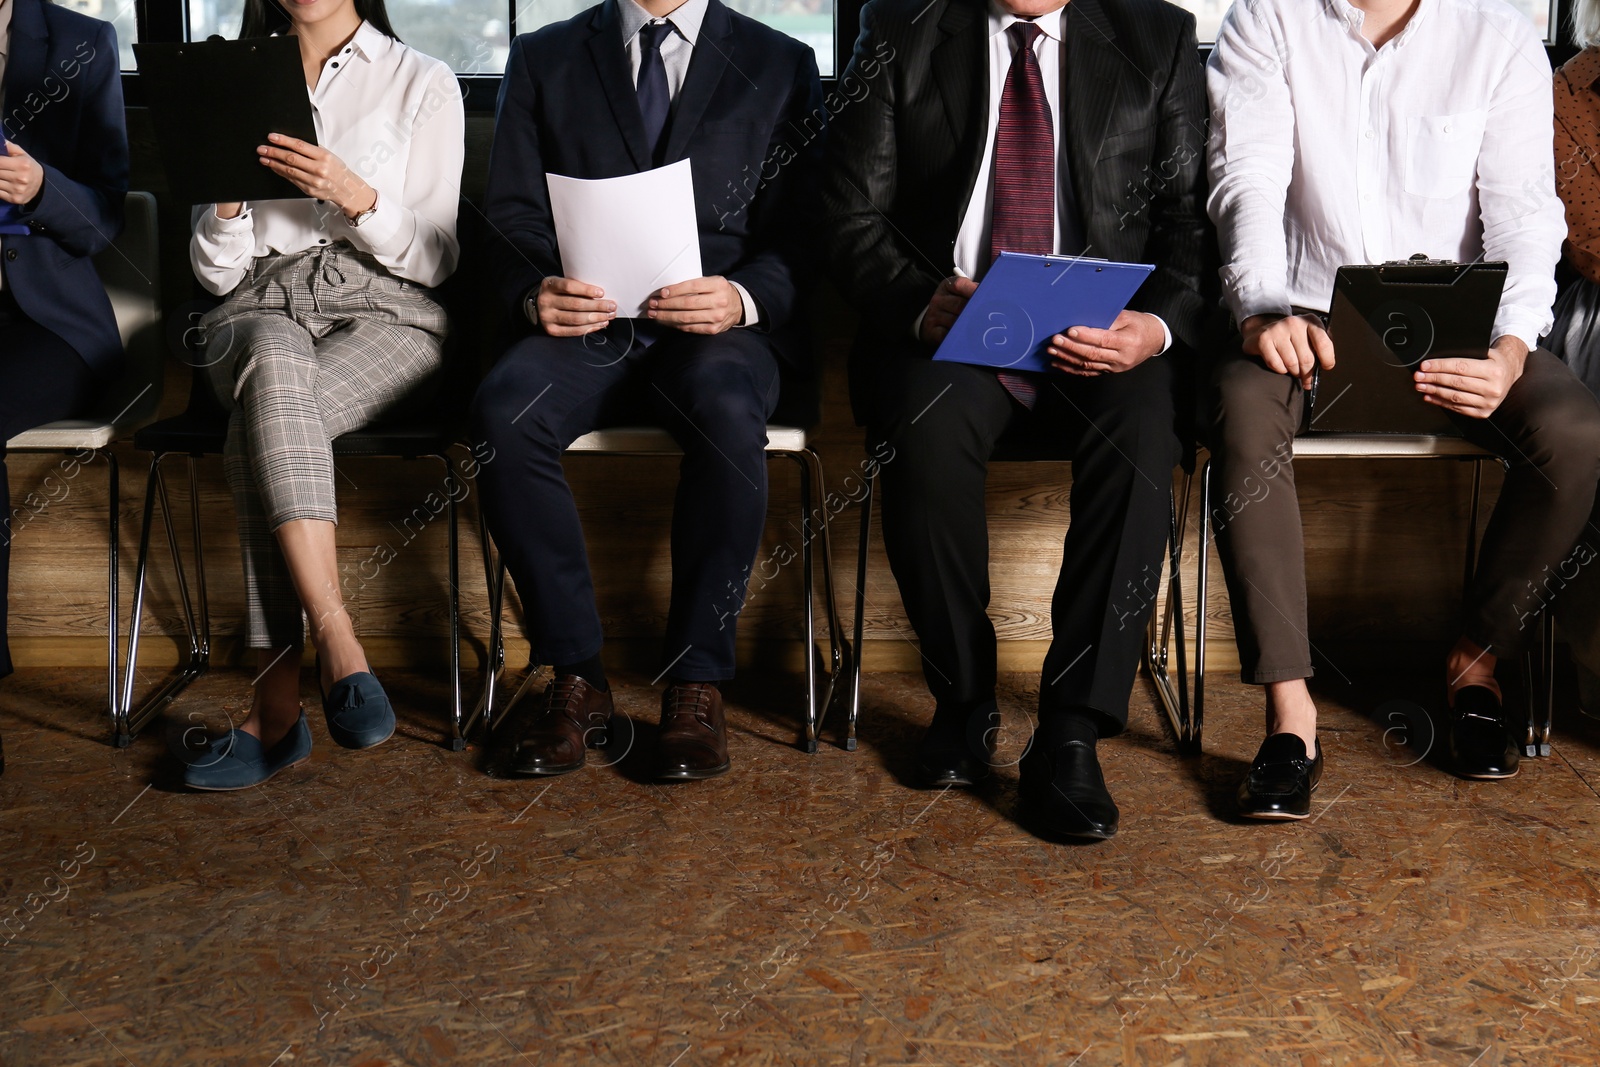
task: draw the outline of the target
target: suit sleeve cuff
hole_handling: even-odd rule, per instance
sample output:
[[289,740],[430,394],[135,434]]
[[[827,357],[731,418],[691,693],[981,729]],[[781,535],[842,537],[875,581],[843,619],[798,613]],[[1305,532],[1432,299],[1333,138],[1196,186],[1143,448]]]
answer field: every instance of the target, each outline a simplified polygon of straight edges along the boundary
[[739,294],[743,308],[743,315],[738,327],[753,327],[761,324],[761,315],[759,305],[744,285],[736,281],[729,280],[731,284]]

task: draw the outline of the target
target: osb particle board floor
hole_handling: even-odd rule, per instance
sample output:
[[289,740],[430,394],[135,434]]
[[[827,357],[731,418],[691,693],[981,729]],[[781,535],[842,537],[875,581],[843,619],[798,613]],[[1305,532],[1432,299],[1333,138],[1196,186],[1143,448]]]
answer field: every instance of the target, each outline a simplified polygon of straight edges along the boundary
[[[332,747],[316,714],[314,759],[257,791],[199,796],[176,791],[167,749],[191,726],[240,714],[249,675],[221,670],[202,680],[129,751],[105,744],[94,672],[27,670],[0,686],[0,720],[10,764],[0,788],[0,1056],[5,1067],[525,1064],[1302,1064],[1600,1064],[1599,727],[1573,714],[1559,720],[1556,753],[1505,784],[1471,784],[1447,776],[1388,716],[1388,699],[1428,697],[1428,686],[1380,678],[1322,693],[1329,767],[1313,821],[1293,826],[1237,824],[1228,813],[1233,786],[1259,741],[1255,692],[1213,675],[1205,756],[1179,759],[1141,680],[1130,733],[1101,747],[1108,780],[1123,809],[1123,831],[1112,843],[1074,847],[1042,842],[1017,826],[1014,768],[978,794],[916,792],[903,783],[909,745],[931,708],[915,676],[869,675],[858,753],[828,745],[809,758],[794,746],[795,679],[748,678],[731,689],[734,773],[712,782],[662,787],[638,779],[657,699],[644,676],[622,675],[619,706],[640,724],[628,758],[548,782],[488,778],[477,749],[453,754],[439,744],[445,690],[434,675],[387,673],[403,722],[390,744],[359,755]],[[1002,752],[1016,757],[1036,678],[1006,679],[1011,733]]]

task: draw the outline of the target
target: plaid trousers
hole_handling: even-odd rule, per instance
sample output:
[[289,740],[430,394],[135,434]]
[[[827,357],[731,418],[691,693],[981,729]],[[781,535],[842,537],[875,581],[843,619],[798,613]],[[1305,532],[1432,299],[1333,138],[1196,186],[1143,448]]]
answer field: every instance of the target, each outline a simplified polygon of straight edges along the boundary
[[292,254],[260,257],[224,303],[203,317],[204,355],[211,385],[230,414],[224,456],[225,473],[235,499],[247,597],[247,639],[251,649],[300,647],[304,640],[303,610],[273,531],[298,518],[337,522],[332,439],[367,425],[399,404],[442,366],[442,342],[447,329],[446,312],[426,288],[394,277],[368,255],[341,243]]

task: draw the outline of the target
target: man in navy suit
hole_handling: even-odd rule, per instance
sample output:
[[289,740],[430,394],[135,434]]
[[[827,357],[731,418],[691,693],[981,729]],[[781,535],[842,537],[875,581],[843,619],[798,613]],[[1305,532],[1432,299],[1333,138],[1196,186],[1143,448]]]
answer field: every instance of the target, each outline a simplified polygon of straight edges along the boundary
[[[79,413],[92,399],[98,383],[119,367],[123,354],[113,310],[89,257],[106,248],[121,230],[128,179],[128,155],[117,45],[112,25],[39,0],[0,0],[0,83],[3,87],[0,121],[6,143],[0,154],[0,491],[9,508],[9,491],[3,460],[3,442],[30,428]],[[0,678],[11,672],[11,662],[4,638],[11,525],[9,511],[0,534]]]
[[[733,676],[735,623],[766,515],[765,425],[778,399],[780,367],[801,368],[807,351],[797,321],[809,194],[822,110],[818,72],[811,49],[712,0],[607,0],[593,9],[515,40],[502,86],[487,190],[487,215],[510,249],[501,272],[501,294],[527,332],[490,371],[473,404],[474,433],[495,450],[481,477],[486,518],[523,599],[534,664],[552,664],[555,676],[510,756],[510,770],[525,775],[559,775],[583,766],[587,748],[604,743],[614,708],[600,658],[603,639],[579,517],[560,463],[565,446],[594,428],[644,420],[664,426],[684,450],[671,533],[673,587],[662,664],[666,680],[655,772],[664,779],[700,779],[724,773],[729,765],[719,684]],[[546,174],[592,179],[637,173],[688,158],[693,176],[702,268],[708,276],[660,289],[642,319],[619,318],[617,306],[598,287],[564,275],[547,193]]]

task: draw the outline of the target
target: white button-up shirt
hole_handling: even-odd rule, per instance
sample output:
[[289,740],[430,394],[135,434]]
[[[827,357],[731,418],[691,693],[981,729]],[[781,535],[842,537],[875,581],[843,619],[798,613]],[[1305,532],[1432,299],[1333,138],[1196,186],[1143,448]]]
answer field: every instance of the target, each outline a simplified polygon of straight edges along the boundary
[[[1027,21],[1004,9],[996,0],[989,0],[987,7],[988,106],[987,139],[972,193],[957,233],[953,257],[957,272],[968,278],[980,278],[990,266],[993,199],[993,159],[1005,83],[1015,58],[1008,30],[1015,23]],[[1084,249],[1062,249],[1061,204],[1061,145],[1063,121],[1061,98],[1063,38],[1068,7],[1064,6],[1032,20],[1042,32],[1032,42],[1052,122],[1052,146],[1057,194],[1053,205],[1055,253],[1080,254]],[[1158,316],[1164,335],[1162,354],[1172,345],[1171,332]],[[913,336],[920,337],[926,310],[912,324]]]
[[[1000,7],[994,0],[988,3],[988,103],[987,140],[972,193],[957,234],[954,252],[955,266],[969,278],[981,278],[991,264],[989,257],[993,201],[993,162],[1001,102],[1006,80],[1014,59],[1009,27],[1024,20]],[[1052,159],[1056,161],[1057,198],[1053,209],[1055,237],[1052,250],[1061,253],[1060,156],[1062,114],[1060,103],[1063,26],[1067,8],[1062,8],[1033,20],[1041,31],[1033,44],[1052,121]]]
[[309,90],[318,141],[377,191],[376,212],[355,228],[334,204],[303,198],[252,203],[235,219],[220,219],[211,204],[198,209],[190,253],[196,276],[209,291],[222,296],[234,290],[255,258],[275,253],[290,254],[342,240],[371,255],[394,276],[426,286],[438,285],[454,271],[459,251],[455,228],[464,155],[464,109],[458,82],[447,65],[386,36],[364,21],[351,41],[325,63],[315,90]]
[[1345,0],[1237,0],[1222,24],[1207,70],[1212,114],[1209,212],[1220,233],[1225,293],[1235,317],[1289,312],[1292,305],[1327,311],[1338,266],[1408,258],[1415,253],[1463,262],[1505,260],[1509,271],[1493,337],[1512,335],[1533,347],[1552,324],[1556,266],[1567,227],[1554,187],[1552,73],[1543,45],[1530,21],[1501,0],[1422,0],[1402,32],[1378,49],[1361,35],[1364,14]]
[[[642,60],[640,32],[644,26],[652,22],[663,21],[672,26],[674,30],[661,41],[660,50],[669,90],[669,98],[675,105],[683,85],[708,5],[708,0],[687,0],[663,19],[657,19],[634,0],[620,0],[619,12],[624,48],[629,60],[634,83],[636,88]],[[730,284],[739,295],[744,313],[740,326],[754,326],[760,323],[759,305],[743,285],[730,280]],[[664,138],[672,125],[669,117],[667,129],[663,133]]]

